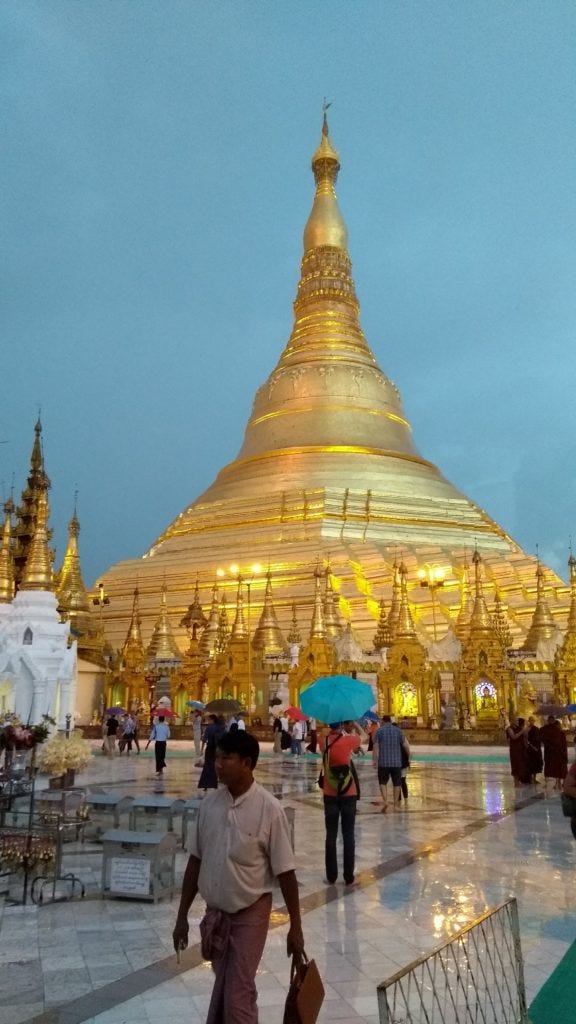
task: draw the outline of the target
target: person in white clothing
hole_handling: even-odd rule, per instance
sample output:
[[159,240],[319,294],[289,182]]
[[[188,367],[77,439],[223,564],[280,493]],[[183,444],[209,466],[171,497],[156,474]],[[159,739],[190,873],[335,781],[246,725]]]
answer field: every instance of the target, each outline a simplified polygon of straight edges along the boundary
[[237,718],[237,726],[238,730],[242,731],[246,731],[246,724],[244,719],[242,715],[240,713]]

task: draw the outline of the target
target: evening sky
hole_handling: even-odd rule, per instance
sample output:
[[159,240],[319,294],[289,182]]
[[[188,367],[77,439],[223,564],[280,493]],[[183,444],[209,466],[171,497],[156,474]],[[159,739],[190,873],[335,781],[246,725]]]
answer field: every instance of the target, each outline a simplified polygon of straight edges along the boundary
[[361,325],[382,369],[399,386],[418,449],[525,547],[565,576],[569,536],[576,528],[574,333],[576,322],[576,7],[573,2],[320,1],[233,2],[4,0],[0,7],[0,83],[4,128],[0,171],[3,280],[1,300],[3,398],[0,408],[0,478],[6,495],[14,473],[16,497],[24,484],[38,408],[42,410],[46,464],[51,483],[51,521],[60,562],[77,486],[84,574],[89,584],[119,559],[140,555],[238,452],[255,391],[273,368],[290,333],[304,226],[314,193],[309,159],[319,140],[323,96],[332,101],[329,127],[343,164],[338,187],[361,308]]

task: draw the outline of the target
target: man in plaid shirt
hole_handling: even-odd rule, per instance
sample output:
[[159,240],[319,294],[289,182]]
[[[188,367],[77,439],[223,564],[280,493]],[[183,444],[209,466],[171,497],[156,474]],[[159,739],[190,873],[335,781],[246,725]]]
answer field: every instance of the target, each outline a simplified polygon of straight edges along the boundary
[[383,801],[382,814],[387,812],[387,785],[390,778],[392,780],[393,792],[393,805],[395,809],[401,805],[401,790],[402,748],[409,752],[407,740],[399,727],[391,722],[391,715],[383,715],[382,724],[373,737],[374,751],[374,758],[378,772],[378,780]]

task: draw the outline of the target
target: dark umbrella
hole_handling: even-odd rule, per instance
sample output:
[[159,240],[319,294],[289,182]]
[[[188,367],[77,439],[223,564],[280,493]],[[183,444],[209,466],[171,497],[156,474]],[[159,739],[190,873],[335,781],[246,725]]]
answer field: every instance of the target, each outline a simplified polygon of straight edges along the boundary
[[269,706],[272,707],[279,706],[283,703],[281,699],[278,697],[273,697],[269,702]]
[[547,704],[543,704],[537,709],[536,714],[543,716],[548,716],[561,717],[569,713],[569,708],[563,705]]
[[237,700],[226,698],[221,699],[215,699],[209,702],[205,706],[205,710],[209,712],[220,713],[233,713],[241,711],[241,705]]
[[105,714],[112,715],[116,715],[125,714],[126,710],[122,707],[116,706],[106,709]]

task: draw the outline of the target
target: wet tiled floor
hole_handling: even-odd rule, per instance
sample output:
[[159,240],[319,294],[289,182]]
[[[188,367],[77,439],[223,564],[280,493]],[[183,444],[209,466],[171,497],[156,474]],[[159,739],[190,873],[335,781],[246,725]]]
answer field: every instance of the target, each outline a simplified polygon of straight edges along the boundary
[[[410,798],[400,812],[382,815],[372,801],[377,797],[374,771],[368,757],[359,763],[362,791],[356,831],[358,887],[324,887],[322,799],[316,784],[318,761],[264,754],[256,777],[296,812],[295,839],[307,951],[318,963],[327,993],[319,1020],[377,1024],[376,984],[512,894],[517,896],[529,1002],[576,937],[574,869],[575,846],[567,820],[562,817],[558,796],[540,786],[514,793],[504,750],[463,751],[415,748],[409,779]],[[190,914],[192,945],[177,965],[170,941],[178,897],[154,903],[100,898],[101,846],[88,837],[84,844],[67,844],[64,868],[78,873],[86,887],[86,899],[40,906],[0,906],[0,1024],[34,1020],[49,1024],[119,1024],[137,1019],[145,1024],[199,1024],[204,1021],[212,983],[210,967],[202,962],[196,942],[203,906],[199,899]],[[160,783],[155,777],[153,759],[143,754],[109,760],[97,754],[79,784],[127,795],[159,793],[184,797],[195,796],[198,774],[188,744],[172,744],[166,775]],[[257,980],[261,1024],[281,1022],[290,969],[285,952],[286,925],[282,913],[274,917]],[[187,854],[177,854],[177,877],[181,878]]]

